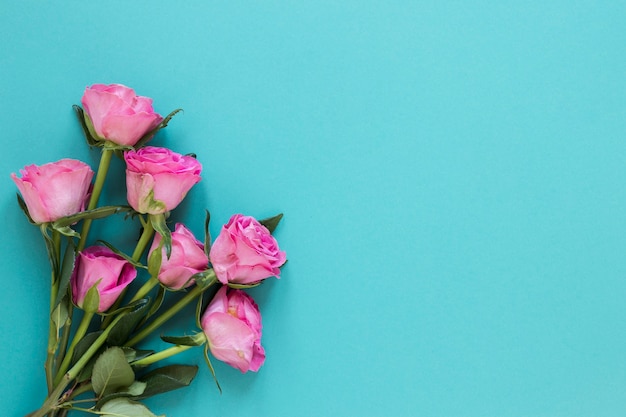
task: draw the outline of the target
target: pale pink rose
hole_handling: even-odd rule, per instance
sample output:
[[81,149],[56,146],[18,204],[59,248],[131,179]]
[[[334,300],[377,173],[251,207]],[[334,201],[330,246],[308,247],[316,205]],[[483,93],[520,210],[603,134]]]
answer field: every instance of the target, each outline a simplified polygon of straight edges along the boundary
[[119,84],[104,85],[99,83],[86,88],[81,101],[86,114],[90,120],[96,135],[101,139],[110,141],[123,146],[133,146],[147,133],[159,125],[163,119],[160,115],[154,112],[152,105],[152,99],[136,95],[133,89]]
[[[171,257],[167,259],[165,247],[161,248],[162,254],[162,259],[159,273],[157,279],[165,286],[172,289],[179,289],[192,285],[194,281],[190,281],[191,276],[208,268],[208,258],[204,250],[204,246],[183,224],[179,223],[175,225],[175,231],[171,233],[172,241]],[[160,234],[156,233],[148,256],[148,260],[153,252],[157,249],[162,239]]]
[[79,252],[71,278],[72,300],[81,309],[88,291],[97,283],[97,289],[99,296],[99,306],[96,312],[103,312],[110,308],[123,291],[135,278],[137,273],[133,265],[104,246],[91,246]]
[[126,172],[127,198],[130,205],[139,213],[160,214],[173,210],[184,198],[193,185],[200,181],[201,165],[195,158],[179,154],[165,148],[153,147],[145,147],[135,151],[127,151],[124,155],[127,166]]
[[224,284],[230,283],[245,284],[254,283],[273,276],[280,278],[280,267],[286,262],[286,253],[280,250],[274,237],[270,234],[269,230],[252,217],[236,213],[222,229],[210,250],[210,261],[220,282]]
[[63,159],[57,162],[49,163],[40,166],[32,165],[27,166],[20,170],[21,178],[18,178],[16,174],[12,172],[11,177],[17,186],[28,208],[29,213],[34,222],[39,223],[51,222],[84,210],[86,200],[94,173],[89,166],[81,161],[70,159]]
[[260,341],[262,330],[261,317],[258,307],[252,298],[242,290],[230,289],[224,285],[216,294],[201,317],[201,325],[206,336],[211,353],[218,359],[238,369],[243,373],[249,371],[258,371],[265,359],[265,353]]

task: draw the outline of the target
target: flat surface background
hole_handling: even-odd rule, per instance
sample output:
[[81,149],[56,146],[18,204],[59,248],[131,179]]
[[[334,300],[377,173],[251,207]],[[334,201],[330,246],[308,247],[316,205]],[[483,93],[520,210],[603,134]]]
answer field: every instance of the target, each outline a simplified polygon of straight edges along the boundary
[[[252,291],[262,310],[267,361],[259,373],[243,375],[226,365],[215,365],[224,393],[220,397],[198,351],[181,358],[202,368],[192,387],[150,401],[152,410],[172,416],[623,416],[626,412],[626,336],[625,331],[626,249],[626,2],[348,1],[108,2],[2,2],[0,6],[0,124],[3,227],[0,306],[0,401],[4,416],[22,416],[42,401],[49,269],[37,229],[27,224],[15,201],[15,188],[8,175],[27,165],[73,156],[96,166],[99,154],[85,145],[71,107],[92,83],[123,83],[154,99],[154,106],[162,115],[178,107],[186,109],[152,143],[184,153],[195,152],[204,166],[203,180],[175,214],[201,236],[205,207],[211,209],[214,235],[235,211],[263,218],[282,210],[286,217],[275,234],[290,259],[281,276]],[[124,201],[122,166],[117,160],[109,184],[118,188],[106,199]],[[193,330],[193,321],[182,317],[165,330],[173,333]],[[111,229],[97,231],[128,230],[121,221]]]

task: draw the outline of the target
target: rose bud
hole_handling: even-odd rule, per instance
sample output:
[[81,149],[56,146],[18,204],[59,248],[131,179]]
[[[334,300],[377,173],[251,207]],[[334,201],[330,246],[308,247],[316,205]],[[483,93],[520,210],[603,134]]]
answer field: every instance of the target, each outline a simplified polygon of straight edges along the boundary
[[260,313],[256,304],[252,298],[242,290],[231,289],[224,285],[216,294],[201,317],[201,326],[207,338],[208,345],[211,352],[216,358],[238,369],[244,374],[248,370],[257,372],[265,359],[265,352],[260,342],[262,326]]
[[133,146],[147,133],[159,125],[163,119],[160,115],[154,112],[152,105],[152,99],[136,95],[133,89],[119,84],[104,85],[99,83],[86,88],[81,101],[85,112],[87,125],[94,136],[102,140],[107,140],[122,146]]
[[165,148],[153,147],[145,147],[135,151],[125,152],[124,156],[127,166],[126,172],[127,198],[130,205],[138,212],[144,214],[161,214],[172,210],[179,205],[193,185],[200,181],[201,165],[195,158],[179,154]]
[[30,216],[35,223],[51,222],[84,210],[86,200],[93,175],[91,168],[86,164],[80,161],[71,159],[63,159],[57,162],[49,163],[40,166],[30,165],[19,171],[22,178],[18,178],[16,174],[12,172],[11,177],[20,191],[28,209]]
[[98,313],[104,312],[111,307],[122,292],[135,278],[137,273],[133,265],[106,247],[102,246],[92,246],[85,249],[78,254],[71,278],[72,300],[78,307],[82,308],[88,292],[95,284],[99,297]]
[[[171,253],[168,260],[165,248],[161,248],[162,253],[160,269],[157,278],[166,287],[177,290],[192,285],[194,281],[190,281],[191,276],[208,268],[208,259],[204,251],[204,245],[194,237],[194,235],[183,224],[179,223],[175,225],[175,231],[171,233],[172,243]],[[153,251],[157,250],[162,239],[160,235],[156,234],[149,252],[148,258],[149,260]]]
[[280,250],[277,242],[268,229],[252,217],[236,213],[222,229],[212,246],[209,257],[218,279],[221,283],[251,284],[273,276],[280,278],[280,267],[286,262],[286,253]]

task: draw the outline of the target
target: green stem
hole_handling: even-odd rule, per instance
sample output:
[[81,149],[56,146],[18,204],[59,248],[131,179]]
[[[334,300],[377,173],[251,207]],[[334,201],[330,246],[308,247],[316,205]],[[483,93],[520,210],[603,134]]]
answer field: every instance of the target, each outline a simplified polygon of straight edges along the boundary
[[[91,210],[96,208],[105,181],[112,157],[114,151],[105,147],[102,151],[101,157],[92,192],[87,210]],[[85,219],[81,232],[81,237],[76,251],[81,251],[85,246],[91,225],[92,219]]]
[[43,417],[57,409],[61,400],[61,395],[72,380],[76,378],[85,366],[103,345],[108,337],[115,324],[125,316],[129,312],[123,312],[118,315],[110,326],[102,332],[94,342],[87,350],[70,370],[68,370],[66,374],[62,376],[58,385],[45,401],[41,408],[26,417]]
[[175,355],[183,352],[195,346],[177,345],[164,350],[141,359],[131,363],[131,365],[144,367]]
[[80,324],[68,349],[61,365],[55,379],[55,383],[59,384],[63,375],[69,367],[75,348],[78,343],[85,335],[91,322],[92,317],[94,316],[94,312],[85,312]]
[[210,284],[204,287],[196,286],[182,298],[138,333],[126,343],[126,346],[132,347],[138,343],[162,325],[197,297],[201,295],[204,291],[216,282],[216,279],[213,279]]
[[[51,282],[50,303],[49,330],[47,350],[47,355],[44,367],[45,369],[48,392],[49,394],[53,391],[54,365],[54,359],[58,346],[59,336],[57,331],[57,327],[52,319],[52,315],[55,308],[55,303],[59,288],[59,278],[53,268],[53,272],[51,274]],[[53,229],[52,235],[52,239],[57,265],[60,264],[60,258],[61,236],[59,232]]]
[[[151,240],[154,234],[154,229],[150,221],[142,221],[143,227],[142,233],[133,253],[132,258],[134,261],[138,262]],[[108,311],[115,311],[119,307],[123,300],[126,290],[126,288],[120,295]],[[113,316],[106,316],[100,327],[103,329],[108,326],[113,318]],[[140,290],[141,292],[148,283],[147,283]],[[134,297],[133,301],[142,297],[135,298]],[[151,286],[146,293],[152,288]]]
[[147,294],[156,286],[160,283],[158,279],[154,277],[150,277],[150,278],[137,292],[134,296],[129,302],[129,304],[142,298]]
[[58,370],[65,357],[69,341],[69,337],[71,332],[71,328],[73,309],[73,304],[68,302],[68,318],[64,327],[63,328],[61,339],[58,347],[60,347],[56,360],[57,364],[57,368],[55,370],[55,374]]
[[151,240],[154,234],[154,229],[150,221],[145,221],[147,222],[142,222],[143,226],[142,234],[137,244],[132,256],[133,260],[138,262],[141,258],[144,252]]

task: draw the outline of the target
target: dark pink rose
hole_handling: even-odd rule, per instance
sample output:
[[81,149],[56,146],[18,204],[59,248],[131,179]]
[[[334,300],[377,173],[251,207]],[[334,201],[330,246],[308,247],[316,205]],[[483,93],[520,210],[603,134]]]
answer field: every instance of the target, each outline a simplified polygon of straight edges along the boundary
[[110,308],[123,291],[135,278],[137,273],[133,265],[104,246],[91,246],[80,252],[76,259],[76,263],[71,278],[72,299],[76,305],[82,308],[88,291],[97,283],[97,290],[99,297],[99,304],[97,312],[103,312]]
[[279,278],[280,274],[280,267],[286,262],[286,254],[278,248],[278,244],[267,228],[262,225],[253,217],[235,214],[223,228],[211,247],[210,260],[219,281],[225,284],[229,283],[248,284],[257,282],[272,276]]
[[[194,235],[183,224],[179,223],[175,225],[175,231],[171,233],[172,241],[172,246],[170,258],[167,258],[165,248],[161,248],[162,254],[162,260],[157,279],[165,286],[174,289],[180,289],[194,283],[190,281],[191,276],[208,268],[208,258],[204,251],[204,245],[194,237]],[[149,252],[148,260],[153,251],[157,249],[162,239],[160,235],[156,234]]]
[[110,141],[123,146],[133,146],[148,132],[155,128],[163,119],[160,115],[154,112],[152,105],[152,99],[135,95],[134,89],[118,84],[104,85],[99,83],[86,88],[81,102],[93,128],[93,133],[101,139]]
[[17,186],[28,208],[29,213],[34,222],[39,223],[51,222],[63,217],[83,211],[93,176],[93,172],[89,166],[81,161],[70,159],[63,159],[59,161],[38,166],[34,165],[27,166],[20,170],[21,178],[18,178],[16,174],[12,172],[11,177]]
[[265,352],[260,342],[262,328],[260,312],[254,300],[242,290],[236,290],[223,286],[216,294],[201,317],[201,325],[206,336],[211,353],[218,359],[238,369],[244,374],[248,370],[257,372],[265,359]]
[[126,172],[127,196],[129,204],[139,213],[160,214],[173,210],[184,198],[193,185],[200,181],[201,165],[195,158],[179,154],[165,148],[153,147],[145,147],[135,151],[125,152],[124,156],[127,166]]

